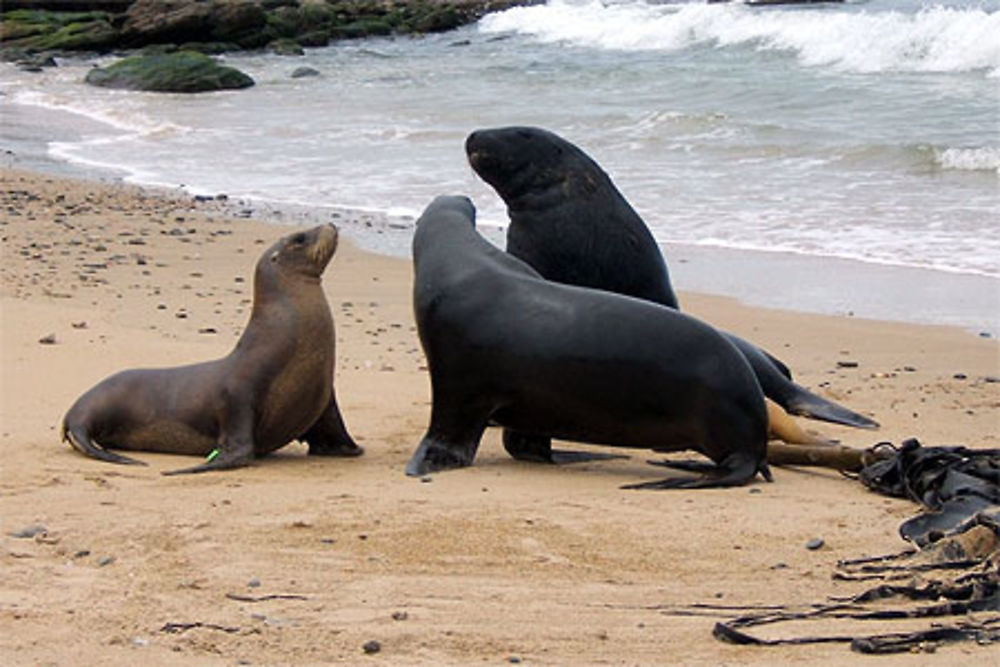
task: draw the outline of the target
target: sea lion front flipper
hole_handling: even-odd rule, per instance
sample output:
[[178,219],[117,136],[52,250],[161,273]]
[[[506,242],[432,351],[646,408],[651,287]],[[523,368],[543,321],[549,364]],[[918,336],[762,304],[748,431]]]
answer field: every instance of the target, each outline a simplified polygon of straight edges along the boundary
[[213,450],[204,463],[192,467],[162,472],[161,474],[167,476],[198,473],[218,470],[231,469],[246,466],[253,458],[253,448],[249,445],[237,448],[229,448],[223,447]]
[[502,438],[504,448],[512,458],[522,461],[555,464],[568,464],[601,460],[628,459],[628,455],[618,454],[610,454],[572,450],[554,450],[551,446],[551,438],[544,436],[535,436],[509,429],[504,429]]
[[223,417],[224,423],[217,447],[208,454],[205,462],[192,467],[162,472],[163,475],[191,474],[211,471],[237,468],[249,464],[254,458],[254,430],[255,417],[252,407],[239,396],[237,391],[228,395],[228,406]]
[[336,401],[335,394],[331,393],[330,402],[315,424],[298,439],[308,444],[308,455],[315,456],[357,457],[364,453],[364,449],[358,445],[348,433]]

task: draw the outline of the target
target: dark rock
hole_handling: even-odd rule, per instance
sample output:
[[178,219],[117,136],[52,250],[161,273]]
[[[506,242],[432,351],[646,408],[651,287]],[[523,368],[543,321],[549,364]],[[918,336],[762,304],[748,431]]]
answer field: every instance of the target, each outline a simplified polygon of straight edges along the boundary
[[265,28],[267,23],[267,13],[260,3],[235,0],[137,0],[128,9],[122,29],[122,36],[126,43],[137,45],[155,43],[212,42],[233,42],[242,45],[241,40],[250,39]]
[[179,92],[188,93],[245,88],[254,85],[253,79],[234,68],[222,65],[204,54],[188,51],[167,54],[129,57],[119,61],[106,68],[95,68],[88,73],[85,80],[89,84],[111,88],[163,92]]
[[55,12],[84,12],[99,11],[115,13],[124,12],[135,0],[4,0],[3,5],[5,12],[24,9],[31,10],[43,10]]
[[304,47],[326,46],[331,39],[356,38],[403,33],[425,33],[449,30],[474,22],[487,13],[518,6],[539,4],[545,0],[6,0],[0,30],[0,49],[9,61],[15,53],[36,53],[48,50],[80,50],[106,52],[116,49],[161,45],[212,54],[241,49],[260,49],[279,39],[291,39]]
[[320,72],[313,68],[307,66],[303,66],[295,69],[290,75],[292,79],[320,76]]
[[57,67],[57,62],[53,56],[45,53],[33,54],[17,61],[16,65],[21,71],[35,72],[39,72],[48,67]]
[[859,364],[857,361],[842,360],[837,362],[837,366],[841,368],[857,368]]
[[363,650],[365,654],[373,654],[377,653],[381,651],[381,644],[376,640],[370,640],[363,645]]
[[810,550],[818,550],[824,546],[825,542],[822,538],[813,538],[806,543],[806,548]]
[[45,345],[52,345],[56,343],[56,337],[54,333],[49,333],[51,334],[46,335],[39,339],[38,343]]
[[184,51],[193,51],[209,55],[218,55],[228,52],[240,50],[240,46],[231,42],[189,42],[182,45],[175,50]]

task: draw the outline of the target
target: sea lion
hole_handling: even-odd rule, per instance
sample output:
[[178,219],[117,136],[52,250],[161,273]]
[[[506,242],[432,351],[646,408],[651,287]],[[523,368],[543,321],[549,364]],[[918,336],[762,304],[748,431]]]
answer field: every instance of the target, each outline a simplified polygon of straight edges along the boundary
[[218,360],[173,368],[125,370],[102,381],[80,397],[63,418],[62,437],[82,453],[108,462],[142,464],[136,460],[107,450],[108,448],[210,456],[203,464],[165,474],[197,472],[238,467],[298,439],[308,443],[310,455],[357,456],[363,452],[347,432],[334,393],[335,338],[333,320],[319,279],[337,248],[338,232],[333,225],[320,225],[308,231],[292,233],[273,244],[257,262],[254,280],[254,300],[249,322],[231,354]]
[[[508,127],[473,131],[467,138],[465,147],[470,165],[482,179],[492,186],[507,205],[510,222],[507,234],[507,252],[531,265],[545,278],[564,283],[608,290],[658,303],[671,308],[679,308],[664,259],[649,229],[596,162],[576,146],[548,130],[530,127]],[[789,413],[862,428],[878,428],[877,422],[819,396],[793,382],[787,366],[777,358],[740,337],[725,333],[749,361],[765,394]],[[527,441],[511,433],[504,441],[513,457],[534,460],[550,460],[544,441]]]
[[651,449],[659,452],[695,450],[709,457],[714,463],[704,475],[636,484],[629,488],[692,488],[740,485],[760,474],[770,480],[766,457],[768,419],[762,391],[747,361],[726,337],[697,319],[653,303],[617,294],[548,281],[525,263],[488,243],[475,229],[475,208],[466,197],[437,197],[420,216],[413,241],[415,273],[414,305],[418,334],[427,359],[432,388],[432,407],[429,428],[405,470],[410,476],[472,464],[483,432],[490,420],[524,437],[553,437],[594,444]]

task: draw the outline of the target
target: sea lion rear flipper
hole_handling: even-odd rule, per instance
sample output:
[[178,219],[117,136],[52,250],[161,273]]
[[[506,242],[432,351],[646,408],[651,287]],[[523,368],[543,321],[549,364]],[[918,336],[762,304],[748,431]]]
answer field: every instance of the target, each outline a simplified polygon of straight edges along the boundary
[[135,465],[147,465],[147,463],[105,449],[92,441],[86,431],[78,427],[70,427],[64,426],[63,440],[69,442],[72,447],[84,455],[104,461],[118,464]]
[[789,413],[814,419],[865,429],[879,429],[879,424],[873,420],[819,396],[795,384],[799,391],[782,405]]
[[575,450],[554,450],[551,446],[551,438],[544,436],[534,436],[509,429],[503,429],[503,444],[505,449],[514,459],[522,461],[556,464],[568,464],[601,460],[628,459],[628,455],[579,451]]
[[696,477],[673,477],[655,481],[623,485],[621,489],[650,490],[715,488],[741,486],[752,480],[759,471],[766,481],[773,481],[766,461],[760,462],[742,452],[731,454],[717,465],[696,461],[649,461],[654,465],[704,472]]
[[792,381],[787,366],[771,354],[746,340],[726,332],[727,337],[740,351],[751,366],[765,395],[791,414],[864,429],[877,429],[880,425],[873,420],[819,396]]

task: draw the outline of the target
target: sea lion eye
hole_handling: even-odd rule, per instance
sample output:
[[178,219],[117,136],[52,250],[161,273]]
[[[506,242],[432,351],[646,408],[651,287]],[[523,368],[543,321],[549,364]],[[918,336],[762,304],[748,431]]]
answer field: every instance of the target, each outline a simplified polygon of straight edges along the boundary
[[306,241],[306,235],[303,233],[299,233],[292,236],[291,242],[296,245],[303,245]]

